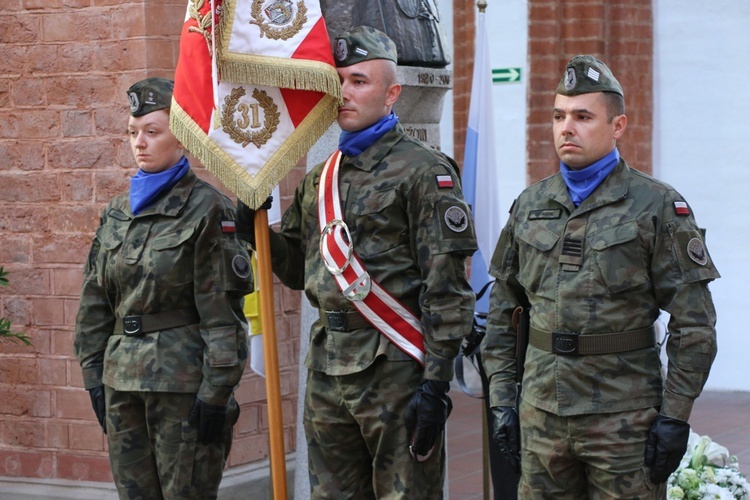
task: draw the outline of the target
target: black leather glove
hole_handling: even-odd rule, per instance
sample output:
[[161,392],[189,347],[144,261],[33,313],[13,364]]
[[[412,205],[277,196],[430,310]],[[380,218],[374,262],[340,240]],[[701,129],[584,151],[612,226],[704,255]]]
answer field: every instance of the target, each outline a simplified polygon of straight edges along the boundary
[[407,407],[405,418],[406,427],[410,437],[410,453],[418,461],[424,461],[428,459],[440,435],[444,429],[446,421],[452,410],[452,403],[447,394],[451,384],[443,381],[423,380],[412,397]]
[[[237,231],[237,236],[241,239],[251,244],[254,244],[254,220],[256,210],[250,208],[240,200],[238,200],[236,225]],[[257,209],[269,210],[272,206],[273,197],[269,195],[265,202]]]
[[102,386],[98,386],[88,390],[90,397],[91,403],[97,419],[105,434],[107,433],[105,420],[106,414],[104,387]]
[[497,406],[491,408],[493,419],[493,424],[492,437],[495,443],[499,448],[503,456],[505,456],[514,467],[517,473],[520,471],[520,423],[518,414],[516,408],[509,406]]
[[647,439],[645,451],[645,463],[650,469],[650,481],[655,484],[666,482],[669,477],[678,467],[687,449],[687,445],[690,432],[690,426],[687,422],[664,416],[659,414],[652,424]]
[[224,430],[227,414],[227,407],[208,404],[197,398],[196,398],[193,404],[189,418],[189,422],[198,424],[198,440],[205,445],[215,443],[219,443],[223,438],[224,434]]

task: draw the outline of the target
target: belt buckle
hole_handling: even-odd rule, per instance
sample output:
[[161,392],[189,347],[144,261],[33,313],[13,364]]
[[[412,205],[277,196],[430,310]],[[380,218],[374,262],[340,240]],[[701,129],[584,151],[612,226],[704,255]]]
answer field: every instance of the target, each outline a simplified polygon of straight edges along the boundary
[[347,324],[346,313],[344,312],[326,311],[326,315],[328,324],[328,329],[334,331],[340,332],[344,332],[348,331]]
[[578,341],[579,333],[561,332],[552,332],[552,352],[557,354],[568,355],[579,355],[579,343]]
[[123,331],[126,336],[134,337],[142,335],[142,325],[141,316],[128,316],[123,318]]
[[[351,262],[354,250],[350,233],[348,226],[343,220],[337,219],[333,219],[325,225],[321,233],[319,244],[319,248],[323,263],[327,270],[335,276],[340,275],[347,269]],[[334,265],[329,264],[324,251],[326,238],[334,232],[336,227],[340,227],[344,231],[348,245],[346,253],[346,259],[342,267],[338,267],[334,262]]]
[[356,280],[342,292],[345,298],[351,301],[361,301],[371,292],[371,279],[369,273],[365,271],[362,275],[358,276]]

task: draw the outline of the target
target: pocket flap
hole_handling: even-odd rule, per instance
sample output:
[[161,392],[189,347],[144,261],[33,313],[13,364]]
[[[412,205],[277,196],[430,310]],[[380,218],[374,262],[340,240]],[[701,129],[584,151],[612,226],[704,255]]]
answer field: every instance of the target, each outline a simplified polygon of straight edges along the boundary
[[637,222],[633,220],[616,226],[597,231],[588,235],[588,239],[591,246],[594,250],[600,251],[610,247],[634,240],[638,234],[638,229]]
[[356,217],[379,212],[394,203],[396,199],[396,191],[392,189],[391,190],[377,191],[371,193],[356,203],[352,208],[352,212]]
[[179,228],[178,230],[156,236],[152,243],[152,248],[156,250],[162,250],[175,247],[179,245],[191,237],[195,231],[195,227]]
[[559,239],[559,235],[553,232],[541,225],[533,222],[527,222],[520,227],[518,231],[518,236],[522,241],[543,252],[546,252],[553,248]]

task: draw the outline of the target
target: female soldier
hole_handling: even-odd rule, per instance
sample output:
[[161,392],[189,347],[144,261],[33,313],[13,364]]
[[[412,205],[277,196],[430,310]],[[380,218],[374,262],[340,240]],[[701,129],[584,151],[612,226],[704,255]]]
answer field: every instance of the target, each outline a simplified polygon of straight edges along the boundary
[[103,212],[86,264],[73,348],[83,370],[84,387],[89,391],[96,416],[108,438],[110,462],[120,498],[216,498],[239,409],[232,395],[246,364],[247,350],[242,297],[253,289],[248,252],[235,236],[235,208],[230,200],[209,184],[198,179],[190,168],[181,145],[168,128],[173,82],[163,78],[148,78],[133,85],[127,92],[130,103],[128,130],[131,148],[139,170],[131,180],[130,190],[113,198]]

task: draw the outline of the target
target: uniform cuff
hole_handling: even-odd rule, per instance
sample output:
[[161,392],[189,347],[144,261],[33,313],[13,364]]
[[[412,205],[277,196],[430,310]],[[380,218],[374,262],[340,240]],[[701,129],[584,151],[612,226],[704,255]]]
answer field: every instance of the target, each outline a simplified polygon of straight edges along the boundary
[[233,392],[233,387],[216,386],[212,385],[204,380],[201,384],[197,396],[200,400],[206,403],[217,406],[226,406]]
[[507,384],[506,382],[502,384],[490,384],[490,407],[508,406],[515,407],[517,400],[517,391],[521,388],[514,383]]
[[448,359],[427,355],[425,357],[425,369],[423,377],[425,379],[450,382],[453,378],[454,374],[454,362],[452,359]]
[[102,379],[103,377],[103,365],[95,365],[95,366],[84,368],[82,370],[82,375],[84,387],[87,390],[103,385]]
[[687,422],[690,416],[694,402],[694,399],[673,393],[665,392],[664,399],[661,408],[660,414],[669,417]]

